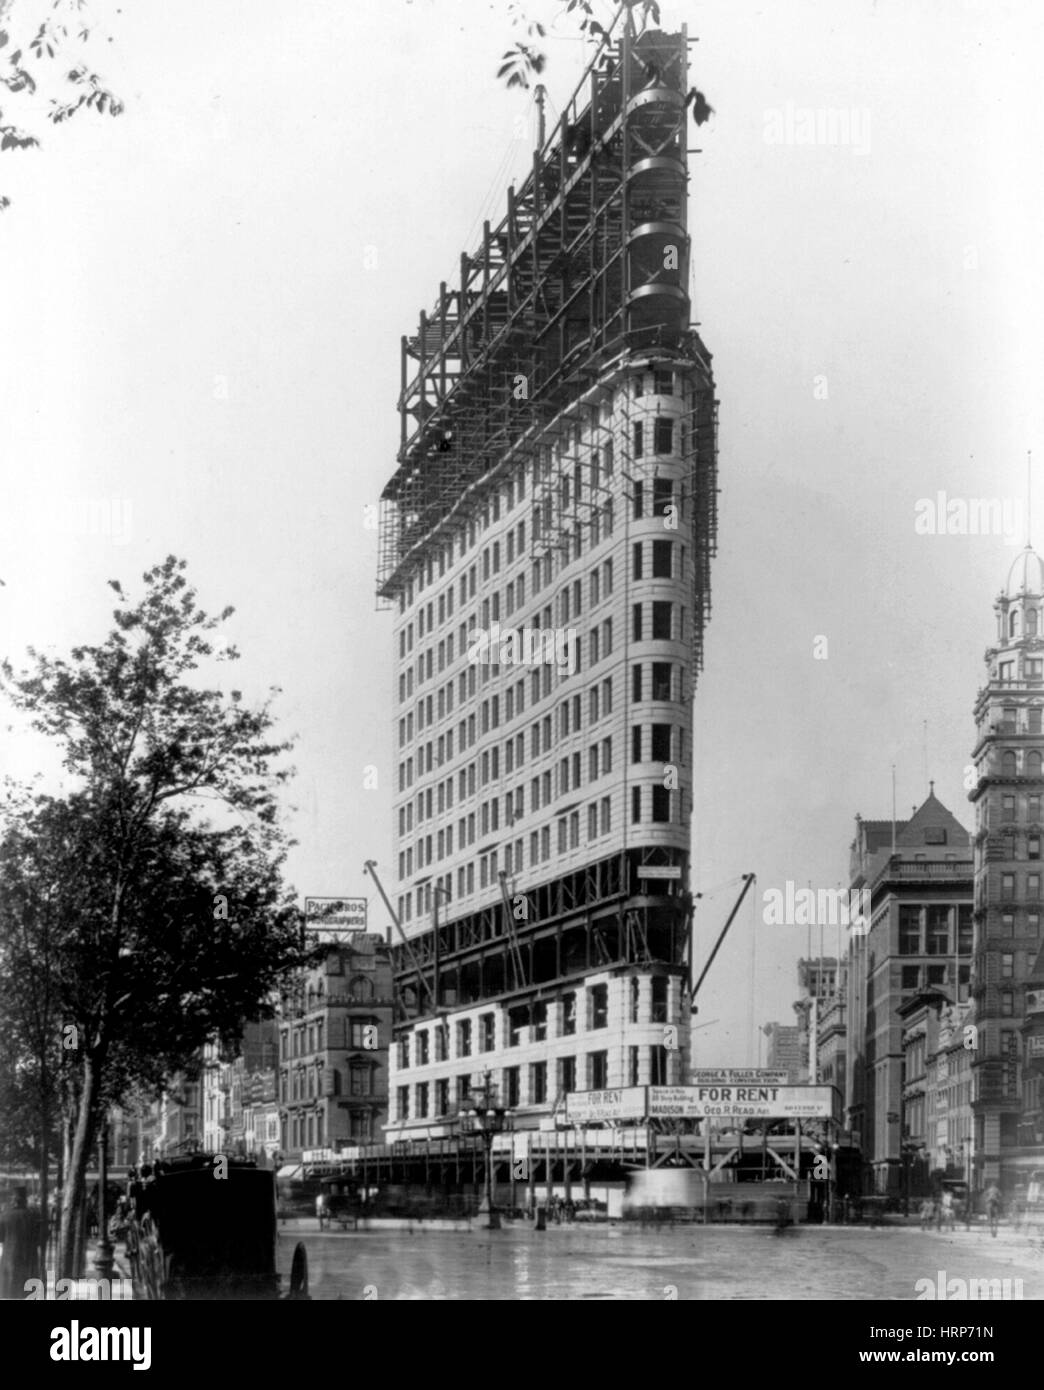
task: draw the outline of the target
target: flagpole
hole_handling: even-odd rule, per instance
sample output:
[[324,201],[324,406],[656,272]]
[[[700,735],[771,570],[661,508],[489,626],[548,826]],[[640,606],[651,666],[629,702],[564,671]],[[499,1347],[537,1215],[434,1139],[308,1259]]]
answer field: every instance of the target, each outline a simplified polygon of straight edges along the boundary
[[895,775],[896,769],[896,765],[892,763],[892,827],[891,850],[893,856],[896,852],[896,779]]

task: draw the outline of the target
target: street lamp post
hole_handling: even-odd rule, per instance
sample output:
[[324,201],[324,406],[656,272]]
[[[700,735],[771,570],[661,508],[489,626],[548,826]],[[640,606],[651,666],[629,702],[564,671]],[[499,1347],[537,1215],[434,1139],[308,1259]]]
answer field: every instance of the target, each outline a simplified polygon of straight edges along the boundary
[[107,1158],[109,1129],[107,1117],[102,1123],[99,1144],[99,1190],[97,1211],[98,1227],[98,1242],[94,1264],[101,1277],[111,1281],[114,1265],[114,1248],[108,1236],[107,1190],[108,1172]]
[[484,1074],[482,1091],[474,1090],[468,1098],[467,1107],[476,1117],[476,1126],[483,1139],[485,1152],[485,1202],[488,1218],[486,1229],[493,1230],[501,1229],[500,1215],[495,1205],[492,1164],[493,1137],[505,1130],[505,1108],[499,1104],[490,1079],[492,1074],[487,1070]]

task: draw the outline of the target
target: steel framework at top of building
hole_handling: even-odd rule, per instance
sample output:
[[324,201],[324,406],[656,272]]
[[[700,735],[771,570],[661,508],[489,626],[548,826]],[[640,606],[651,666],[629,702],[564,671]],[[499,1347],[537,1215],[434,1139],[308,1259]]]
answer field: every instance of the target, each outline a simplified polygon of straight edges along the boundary
[[433,313],[421,313],[418,333],[402,340],[401,439],[397,469],[381,497],[378,594],[389,600],[405,587],[439,530],[456,527],[473,515],[486,489],[504,469],[529,460],[558,416],[583,401],[597,405],[599,384],[612,384],[613,370],[674,360],[691,367],[700,384],[690,403],[690,445],[702,482],[693,503],[698,604],[704,618],[709,604],[709,562],[716,532],[715,407],[709,356],[689,323],[687,211],[687,35],[634,31],[628,8],[618,40],[604,43],[519,189],[509,188],[507,214],[495,228],[486,221],[478,253],[461,255],[460,288],[441,287]]

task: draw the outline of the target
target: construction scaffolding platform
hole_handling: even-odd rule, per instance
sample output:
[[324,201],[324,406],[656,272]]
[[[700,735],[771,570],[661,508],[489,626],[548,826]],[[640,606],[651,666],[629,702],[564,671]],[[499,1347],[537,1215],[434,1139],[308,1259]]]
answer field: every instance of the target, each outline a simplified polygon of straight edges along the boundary
[[[528,540],[532,560],[548,556],[579,528],[595,526],[612,496],[599,493],[596,463],[590,463],[591,441],[606,420],[605,401],[639,369],[675,368],[685,382],[681,453],[690,466],[679,502],[693,533],[696,607],[693,628],[697,669],[709,603],[709,570],[716,537],[716,415],[710,357],[690,322],[687,119],[688,40],[685,33],[636,32],[628,8],[602,44],[550,135],[534,153],[532,169],[519,188],[509,187],[506,214],[495,227],[486,221],[478,251],[461,255],[459,287],[442,284],[432,312],[421,312],[417,332],[401,342],[400,439],[397,467],[381,498],[377,594],[392,601],[477,514],[490,487],[519,472],[531,480],[535,509]],[[617,465],[636,482],[652,465],[622,451]],[[562,485],[591,464],[591,487]],[[614,434],[605,426],[605,447],[612,448]]]

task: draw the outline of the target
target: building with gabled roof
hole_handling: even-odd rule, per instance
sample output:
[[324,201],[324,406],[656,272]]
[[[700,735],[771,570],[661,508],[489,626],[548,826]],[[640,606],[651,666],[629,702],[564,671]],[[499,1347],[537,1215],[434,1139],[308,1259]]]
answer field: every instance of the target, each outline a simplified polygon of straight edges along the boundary
[[903,1086],[903,1022],[899,1007],[922,989],[942,989],[958,1004],[967,1000],[970,986],[972,941],[972,859],[968,832],[935,795],[932,783],[927,799],[903,822],[857,820],[850,865],[852,889],[869,894],[869,931],[852,937],[849,948],[847,1070],[846,1103],[849,1123],[863,1152],[867,1186],[876,1191],[898,1194],[904,1186],[902,1134]]

